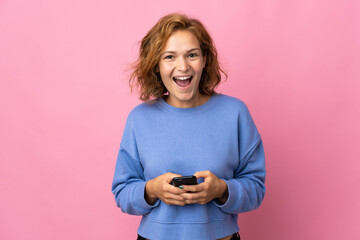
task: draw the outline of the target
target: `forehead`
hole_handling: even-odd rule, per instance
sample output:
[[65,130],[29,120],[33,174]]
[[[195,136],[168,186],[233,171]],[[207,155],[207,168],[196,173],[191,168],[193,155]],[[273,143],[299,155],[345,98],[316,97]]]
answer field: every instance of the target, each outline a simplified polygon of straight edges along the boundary
[[193,33],[189,31],[185,30],[178,30],[170,35],[164,47],[164,51],[176,51],[187,50],[193,48],[200,48],[200,44],[199,41]]

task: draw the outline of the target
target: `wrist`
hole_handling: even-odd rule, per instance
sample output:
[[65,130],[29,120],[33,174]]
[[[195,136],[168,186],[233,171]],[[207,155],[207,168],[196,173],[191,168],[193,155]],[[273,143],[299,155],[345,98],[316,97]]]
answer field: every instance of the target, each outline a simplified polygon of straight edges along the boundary
[[145,191],[144,196],[145,194],[145,200],[151,205],[152,205],[156,202],[157,198],[155,194],[153,193],[152,182],[153,182],[152,179],[148,181],[147,181],[145,185]]
[[217,198],[217,201],[223,204],[227,201],[229,195],[228,192],[228,188],[226,182],[224,180],[220,179],[220,187],[219,194]]

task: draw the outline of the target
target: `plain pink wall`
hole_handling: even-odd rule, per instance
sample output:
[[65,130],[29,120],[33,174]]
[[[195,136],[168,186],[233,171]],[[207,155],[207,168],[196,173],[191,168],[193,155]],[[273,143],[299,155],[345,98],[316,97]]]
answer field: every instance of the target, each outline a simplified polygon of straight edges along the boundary
[[217,91],[241,98],[247,103],[264,140],[267,166],[266,195],[262,206],[256,211],[238,215],[242,238],[250,240],[360,239],[360,190],[359,186],[360,100],[360,1],[311,0],[265,1],[118,1],[114,0],[96,1],[1,0],[0,5],[0,178],[0,239],[91,239],[135,239],[139,217],[126,215],[117,208],[111,190],[111,185],[117,153],[127,114],[138,102],[136,94],[129,94],[126,66],[136,59],[138,48],[137,43],[160,17],[171,12],[186,13],[203,21],[214,38],[222,62],[230,78]]

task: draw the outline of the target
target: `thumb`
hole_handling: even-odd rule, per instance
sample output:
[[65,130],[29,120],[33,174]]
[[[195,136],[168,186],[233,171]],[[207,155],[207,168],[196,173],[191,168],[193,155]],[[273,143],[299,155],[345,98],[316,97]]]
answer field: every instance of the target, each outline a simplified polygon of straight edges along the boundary
[[166,177],[165,180],[167,183],[171,183],[173,178],[176,177],[181,177],[182,175],[177,174],[169,172],[168,172]]
[[209,171],[196,171],[198,172],[194,173],[194,175],[197,179],[200,178],[205,178],[209,176],[210,176],[211,172]]

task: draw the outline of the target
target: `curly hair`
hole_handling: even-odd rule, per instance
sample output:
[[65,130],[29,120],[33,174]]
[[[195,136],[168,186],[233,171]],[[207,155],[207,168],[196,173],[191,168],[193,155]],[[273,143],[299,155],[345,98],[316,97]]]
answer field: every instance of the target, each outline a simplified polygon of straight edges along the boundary
[[130,75],[129,84],[132,91],[134,86],[139,87],[140,95],[139,99],[146,101],[157,99],[161,97],[168,92],[161,79],[158,69],[158,64],[160,60],[161,52],[165,46],[167,41],[171,34],[178,30],[185,30],[189,31],[198,39],[203,56],[206,57],[206,63],[199,84],[199,90],[201,94],[209,96],[215,93],[215,89],[221,80],[221,71],[227,79],[227,75],[220,65],[217,58],[217,52],[212,39],[205,28],[199,20],[190,18],[185,15],[176,13],[164,16],[155,24],[142,40],[140,43],[140,52],[139,57],[136,62],[132,65],[133,73]]

